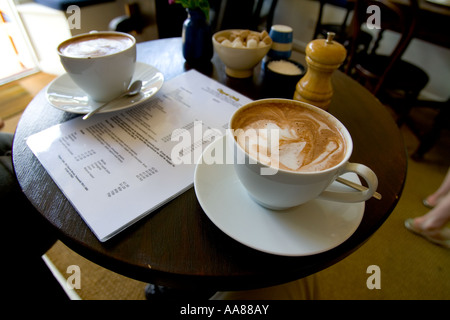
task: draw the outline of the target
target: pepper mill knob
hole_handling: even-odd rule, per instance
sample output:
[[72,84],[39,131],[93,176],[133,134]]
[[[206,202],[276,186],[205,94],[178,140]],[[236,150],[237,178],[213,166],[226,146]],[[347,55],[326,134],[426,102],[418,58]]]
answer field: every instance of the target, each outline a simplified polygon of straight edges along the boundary
[[306,50],[306,61],[308,68],[304,77],[297,83],[293,99],[306,102],[321,108],[327,110],[333,94],[333,90],[331,82],[331,75],[342,63],[345,59],[347,54],[346,49],[340,44],[333,40],[335,34],[331,32],[327,32],[327,39],[317,39],[308,43]]

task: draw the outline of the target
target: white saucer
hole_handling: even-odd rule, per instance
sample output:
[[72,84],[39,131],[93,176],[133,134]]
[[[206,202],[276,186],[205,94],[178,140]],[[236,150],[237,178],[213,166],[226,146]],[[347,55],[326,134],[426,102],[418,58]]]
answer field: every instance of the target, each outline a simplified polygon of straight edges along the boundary
[[[255,203],[249,196],[236,175],[232,164],[207,164],[203,161],[196,166],[194,181],[194,186],[199,203],[210,220],[227,235],[241,243],[259,251],[284,256],[305,256],[315,254],[329,250],[339,245],[349,238],[357,229],[362,219],[366,203],[342,203],[316,199],[298,207],[280,211],[269,210]],[[329,187],[336,191],[352,191],[348,187],[335,182]],[[348,173],[342,176],[356,183],[360,184],[358,176],[352,173]],[[223,143],[222,138],[210,144],[205,151],[208,155],[208,148],[214,148],[214,144]]]
[[[47,90],[47,99],[53,106],[61,110],[73,113],[85,114],[102,104],[91,99],[75,84],[67,73],[65,73],[53,81],[49,86]],[[105,108],[99,111],[99,113],[116,111],[131,107],[140,103],[148,99],[158,92],[162,86],[164,81],[164,77],[162,73],[152,66],[143,63],[137,62],[135,72],[132,81],[139,79],[143,82],[141,92],[137,95],[129,97],[125,97],[113,102]]]

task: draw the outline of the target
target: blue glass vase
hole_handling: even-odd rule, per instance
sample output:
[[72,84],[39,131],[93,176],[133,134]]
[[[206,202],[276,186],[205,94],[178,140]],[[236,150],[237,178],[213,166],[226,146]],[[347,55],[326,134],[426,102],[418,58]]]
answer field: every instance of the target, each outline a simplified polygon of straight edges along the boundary
[[206,63],[210,61],[213,55],[212,36],[210,25],[209,25],[203,12],[199,9],[187,9],[188,15],[187,19],[184,22],[182,32],[182,49],[184,58],[189,64],[194,66]]

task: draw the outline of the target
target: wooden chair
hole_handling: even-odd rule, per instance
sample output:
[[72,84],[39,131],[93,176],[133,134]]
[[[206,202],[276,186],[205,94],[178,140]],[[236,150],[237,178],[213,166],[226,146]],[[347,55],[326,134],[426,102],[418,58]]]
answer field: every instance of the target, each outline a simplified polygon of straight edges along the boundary
[[[272,26],[273,22],[274,15],[278,0],[258,0],[255,7],[252,20],[253,20],[253,30],[259,30],[260,26],[264,23],[264,29],[269,32]],[[264,3],[267,1],[268,4],[270,2],[269,10],[266,12],[263,11]]]
[[[322,38],[327,38],[327,32],[334,32],[335,34],[334,40],[344,45],[348,38],[348,26],[350,14],[353,11],[355,4],[353,1],[341,0],[319,0],[319,12],[318,17],[315,28],[313,39]],[[329,24],[323,23],[323,15],[325,6],[332,6],[344,9],[345,11],[345,16],[341,24]]]
[[[349,52],[349,59],[346,68],[346,72],[358,80],[384,103],[392,107],[398,115],[397,124],[401,125],[404,121],[419,93],[426,85],[429,79],[427,73],[417,66],[402,59],[402,56],[411,40],[416,23],[418,8],[417,0],[410,0],[409,12],[400,9],[390,1],[382,0],[376,1],[360,0],[356,2],[352,26],[353,30],[352,42]],[[370,5],[374,5],[380,9],[379,30],[371,51],[358,51],[359,39],[362,33],[361,27],[367,22],[370,15],[365,12]],[[384,33],[388,30],[397,31],[401,35],[390,55],[378,55],[377,50],[383,39]]]
[[229,29],[247,29],[261,31],[263,29],[269,31],[272,25],[275,11],[278,1],[279,0],[212,0],[210,3],[211,9],[214,14],[211,20],[211,26],[214,31]]
[[[319,11],[314,33],[313,39],[323,38],[326,39],[328,32],[332,32],[335,34],[334,39],[345,47],[348,52],[350,50],[352,29],[349,20],[355,7],[355,0],[318,0],[319,4]],[[345,11],[345,16],[341,23],[335,24],[323,23],[324,10],[326,6],[331,6],[344,9]],[[372,40],[372,35],[362,30],[359,39],[359,50],[367,51]],[[346,59],[340,68],[341,72],[345,70],[346,62],[349,59]]]
[[148,24],[145,17],[142,13],[140,9],[140,5],[137,3],[125,3],[125,15],[114,18],[109,24],[109,29],[113,31],[118,31],[128,33],[142,34],[143,30]]

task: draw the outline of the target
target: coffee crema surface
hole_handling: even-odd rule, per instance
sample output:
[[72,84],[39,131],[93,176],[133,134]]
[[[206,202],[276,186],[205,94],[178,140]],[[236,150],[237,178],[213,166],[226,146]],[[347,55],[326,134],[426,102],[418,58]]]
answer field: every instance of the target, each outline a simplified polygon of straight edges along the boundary
[[62,44],[59,50],[62,54],[69,57],[82,58],[97,57],[109,55],[117,53],[127,49],[133,45],[133,41],[129,37],[117,35],[109,35],[105,34],[97,35],[94,34],[72,39]]
[[[346,144],[343,135],[331,120],[316,112],[307,108],[287,103],[265,103],[244,109],[234,117],[231,127],[234,131],[235,138],[241,147],[250,155],[264,164],[291,171],[302,172],[315,172],[331,168],[338,164],[344,159],[346,152]],[[271,133],[273,129],[277,130],[279,138],[277,161],[274,166]]]

